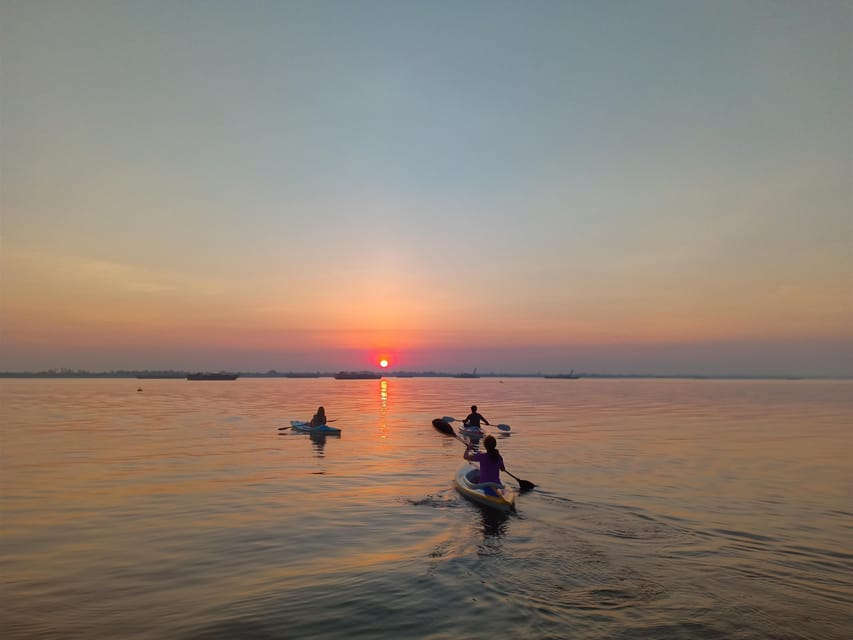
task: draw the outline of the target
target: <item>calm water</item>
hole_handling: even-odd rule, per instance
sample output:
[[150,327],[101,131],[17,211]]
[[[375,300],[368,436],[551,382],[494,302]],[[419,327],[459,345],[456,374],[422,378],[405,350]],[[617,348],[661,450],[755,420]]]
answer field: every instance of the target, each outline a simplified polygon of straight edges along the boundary
[[[805,381],[391,379],[380,381],[242,379],[232,382],[190,382],[181,380],[0,380],[2,416],[2,531],[0,627],[8,638],[575,638],[579,639],[848,638],[853,618],[853,573],[851,481],[853,382]],[[430,427],[432,417],[463,416],[473,402],[490,421],[511,424],[510,436],[498,440],[509,470],[539,486],[519,498],[517,515],[495,516],[462,499],[451,486],[463,447]],[[344,433],[324,440],[277,430],[293,418],[308,419],[321,402]]]

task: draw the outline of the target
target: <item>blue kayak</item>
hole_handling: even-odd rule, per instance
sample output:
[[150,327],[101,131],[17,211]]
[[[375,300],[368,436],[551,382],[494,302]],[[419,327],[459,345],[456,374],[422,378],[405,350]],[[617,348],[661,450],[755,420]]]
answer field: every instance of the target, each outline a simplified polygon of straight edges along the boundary
[[296,431],[315,434],[337,435],[341,433],[341,429],[327,425],[311,426],[310,422],[295,420],[291,420],[291,428]]

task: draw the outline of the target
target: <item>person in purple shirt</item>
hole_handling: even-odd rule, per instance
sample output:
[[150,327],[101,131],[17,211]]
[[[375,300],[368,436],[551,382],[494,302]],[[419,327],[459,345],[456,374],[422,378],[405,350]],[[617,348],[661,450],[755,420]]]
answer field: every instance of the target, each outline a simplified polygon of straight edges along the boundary
[[491,482],[501,484],[500,475],[500,471],[506,471],[502,457],[496,447],[496,439],[490,435],[484,439],[483,443],[486,450],[485,452],[476,452],[471,450],[472,444],[466,444],[466,449],[463,455],[464,459],[473,462],[478,462],[480,467],[479,483]]

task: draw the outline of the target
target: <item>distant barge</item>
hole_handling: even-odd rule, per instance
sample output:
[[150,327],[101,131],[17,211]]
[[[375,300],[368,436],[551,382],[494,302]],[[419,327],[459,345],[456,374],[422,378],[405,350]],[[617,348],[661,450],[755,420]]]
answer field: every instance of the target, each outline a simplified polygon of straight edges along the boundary
[[576,379],[580,376],[574,375],[574,368],[567,374],[556,374],[544,375],[543,378],[554,379]]
[[351,372],[341,371],[334,375],[334,379],[345,380],[376,379],[381,379],[382,375],[377,373],[366,371]]
[[477,370],[475,367],[472,373],[459,373],[453,376],[455,378],[461,378],[472,379],[481,377],[477,374]]
[[194,381],[203,380],[236,380],[239,376],[239,374],[220,373],[196,373],[187,375],[185,379]]

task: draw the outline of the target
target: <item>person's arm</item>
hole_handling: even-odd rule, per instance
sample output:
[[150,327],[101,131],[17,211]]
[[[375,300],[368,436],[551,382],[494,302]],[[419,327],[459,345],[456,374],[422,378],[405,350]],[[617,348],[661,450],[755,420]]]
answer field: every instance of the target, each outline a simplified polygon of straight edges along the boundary
[[466,444],[466,448],[464,453],[463,454],[463,458],[466,460],[470,461],[474,461],[475,460],[474,456],[477,456],[475,452],[471,451],[471,446],[470,444]]
[[483,422],[487,425],[490,425],[489,421],[481,414],[480,417],[482,421]]

